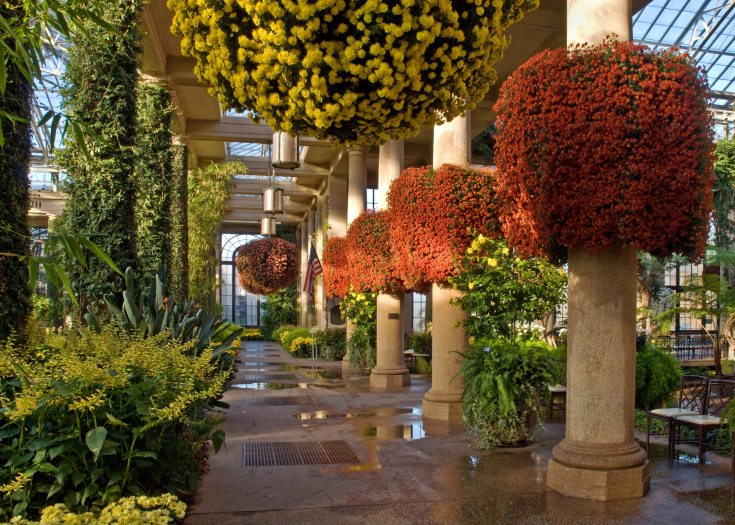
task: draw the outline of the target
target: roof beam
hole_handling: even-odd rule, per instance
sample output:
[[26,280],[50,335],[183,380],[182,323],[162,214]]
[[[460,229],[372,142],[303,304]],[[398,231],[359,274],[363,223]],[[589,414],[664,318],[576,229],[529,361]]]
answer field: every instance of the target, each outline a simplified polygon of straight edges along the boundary
[[[265,178],[263,181],[245,180],[235,180],[234,184],[230,191],[230,195],[237,194],[261,194],[268,181]],[[292,183],[283,183],[279,182],[277,186],[284,190],[284,195],[289,196],[312,197],[318,194],[318,190]]]
[[[259,210],[255,211],[237,210],[235,211],[226,211],[223,218],[222,222],[228,223],[237,222],[244,222],[255,223],[259,222],[264,213]],[[303,220],[305,214],[291,213],[286,213],[282,214],[276,215],[277,222],[286,223],[297,223]]]

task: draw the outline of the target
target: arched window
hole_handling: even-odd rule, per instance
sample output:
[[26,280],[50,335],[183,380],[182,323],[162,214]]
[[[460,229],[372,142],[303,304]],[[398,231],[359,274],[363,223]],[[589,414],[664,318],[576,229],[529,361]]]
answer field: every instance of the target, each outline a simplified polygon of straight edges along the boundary
[[261,236],[250,234],[222,234],[221,242],[222,246],[220,272],[220,299],[223,309],[222,315],[223,319],[248,327],[259,327],[262,314],[261,310],[264,303],[264,296],[252,294],[243,290],[239,283],[235,266],[235,258],[237,250],[240,246]]

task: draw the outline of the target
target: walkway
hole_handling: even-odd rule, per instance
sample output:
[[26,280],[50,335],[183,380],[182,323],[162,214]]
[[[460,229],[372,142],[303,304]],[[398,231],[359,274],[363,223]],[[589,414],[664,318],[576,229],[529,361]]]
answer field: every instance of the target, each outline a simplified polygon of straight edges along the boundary
[[640,500],[604,503],[567,498],[545,489],[545,475],[552,446],[563,437],[563,423],[550,422],[538,443],[525,448],[477,451],[462,429],[443,425],[427,426],[420,416],[421,398],[430,385],[424,377],[414,375],[411,387],[400,393],[380,394],[370,392],[367,378],[343,376],[340,363],[295,359],[273,343],[247,342],[240,355],[240,367],[224,399],[230,406],[224,427],[227,437],[226,448],[210,458],[210,467],[188,512],[184,525],[278,524],[303,525],[372,524],[387,525],[442,524],[695,524],[735,523],[735,494],[728,462],[711,454],[715,464],[668,464],[663,449],[651,463],[652,487],[648,496]]

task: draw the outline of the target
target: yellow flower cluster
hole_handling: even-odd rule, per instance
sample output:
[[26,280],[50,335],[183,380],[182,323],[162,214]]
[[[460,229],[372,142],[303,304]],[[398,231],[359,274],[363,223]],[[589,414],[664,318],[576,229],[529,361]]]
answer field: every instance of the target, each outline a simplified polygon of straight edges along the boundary
[[155,525],[165,525],[184,518],[186,510],[186,504],[182,502],[175,496],[171,494],[165,494],[160,496],[135,496],[123,498],[103,508],[98,517],[90,512],[78,514],[70,511],[62,504],[58,504],[44,508],[41,513],[41,518],[39,522],[34,522],[18,517],[14,518],[9,522],[13,525]]
[[302,349],[310,349],[312,340],[307,337],[296,337],[291,343],[289,350],[291,353],[295,353]]
[[504,31],[523,16],[524,12],[538,7],[538,0],[167,0],[174,14],[172,30],[182,36],[182,52],[197,59],[196,73],[225,107],[251,113],[256,118],[264,118],[272,128],[341,143],[377,144],[418,134],[421,127],[449,120],[475,107],[498,77],[493,67],[509,43]]

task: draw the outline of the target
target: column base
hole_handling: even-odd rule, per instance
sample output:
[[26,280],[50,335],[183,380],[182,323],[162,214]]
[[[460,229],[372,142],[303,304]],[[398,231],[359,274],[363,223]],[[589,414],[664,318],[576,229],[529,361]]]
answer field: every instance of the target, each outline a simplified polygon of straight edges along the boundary
[[387,389],[402,388],[410,385],[411,383],[409,370],[405,367],[393,369],[379,368],[377,367],[372,370],[370,377],[370,388]]
[[566,466],[551,458],[547,474],[547,486],[565,496],[594,500],[605,501],[643,497],[648,491],[650,487],[649,461],[640,466],[621,469],[603,470],[595,470]]
[[463,412],[462,401],[462,393],[438,393],[431,390],[425,394],[422,404],[422,414],[424,418],[444,421],[457,422],[461,421]]

